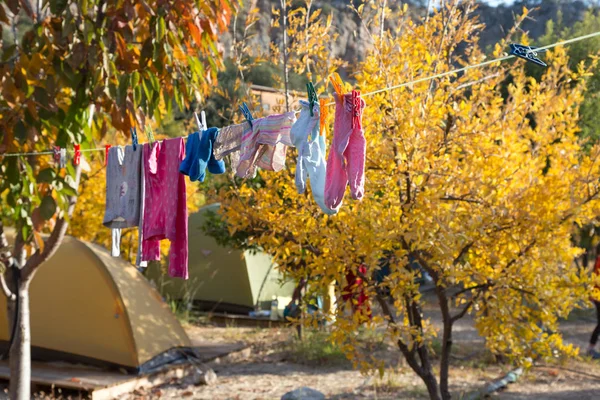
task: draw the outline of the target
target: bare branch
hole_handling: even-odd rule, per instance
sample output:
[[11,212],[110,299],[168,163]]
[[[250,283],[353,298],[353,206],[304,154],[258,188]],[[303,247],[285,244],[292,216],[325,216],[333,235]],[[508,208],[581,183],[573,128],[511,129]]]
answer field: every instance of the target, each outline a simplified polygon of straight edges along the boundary
[[[67,231],[68,225],[67,219],[73,214],[77,199],[77,195],[70,197],[68,201],[69,204],[65,215],[59,217],[50,236],[45,243],[43,252],[38,251],[31,257],[29,259],[23,268],[22,273],[23,281],[30,279],[40,265],[54,254],[58,248]],[[75,186],[78,190],[81,174],[81,167],[80,165],[76,167],[75,174]]]
[[448,196],[443,196],[445,197],[441,197],[440,200],[445,201],[459,201],[477,204],[483,204],[483,202],[479,200],[473,199],[469,199],[464,197]]
[[474,244],[474,242],[472,241],[470,242],[462,248],[457,257],[454,259],[453,264],[456,265],[460,262],[460,261],[466,254],[471,248]]
[[[15,295],[10,289],[6,281],[6,277],[5,273],[1,273],[0,276],[0,284],[2,291],[8,300],[12,302],[16,300],[16,296]],[[5,266],[5,271],[7,271],[7,267],[5,263],[3,262],[1,263]]]
[[475,298],[479,295],[476,295],[476,296],[470,299],[467,302],[464,308],[457,314],[451,317],[450,320],[452,324],[465,316],[469,309],[473,304]]

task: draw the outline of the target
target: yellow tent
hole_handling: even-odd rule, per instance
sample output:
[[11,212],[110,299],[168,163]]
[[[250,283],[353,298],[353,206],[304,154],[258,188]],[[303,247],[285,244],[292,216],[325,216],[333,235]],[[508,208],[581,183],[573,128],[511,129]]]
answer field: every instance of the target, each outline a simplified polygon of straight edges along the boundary
[[[57,252],[41,267],[32,282],[30,290],[32,353],[34,359],[68,361],[123,368],[129,371],[142,372],[180,355],[177,349],[192,346],[185,332],[156,291],[135,268],[120,258],[113,258],[104,248],[66,236]],[[0,347],[6,349],[10,336],[7,322],[6,299],[0,294]]]
[[254,310],[256,306],[269,310],[272,297],[277,296],[279,309],[282,310],[291,300],[295,285],[292,281],[282,282],[282,276],[266,253],[240,250],[221,246],[211,237],[205,234],[202,228],[207,212],[217,212],[220,206],[217,202],[207,206],[189,216],[188,228],[189,238],[189,280],[173,279],[162,273],[159,266],[151,264],[145,274],[169,299],[190,301],[200,308],[205,310],[244,313]]

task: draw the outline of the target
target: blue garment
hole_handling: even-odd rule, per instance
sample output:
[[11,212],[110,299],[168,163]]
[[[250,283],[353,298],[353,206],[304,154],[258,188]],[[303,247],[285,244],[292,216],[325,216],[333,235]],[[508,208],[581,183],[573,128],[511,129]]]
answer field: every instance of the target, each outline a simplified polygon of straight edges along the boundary
[[225,171],[225,165],[224,161],[215,159],[213,152],[213,145],[219,133],[219,129],[214,127],[203,131],[201,136],[199,132],[195,132],[189,136],[186,145],[186,154],[185,158],[180,165],[180,172],[185,175],[189,176],[191,181],[198,181],[203,182],[206,176],[206,169],[213,174],[223,174]]
[[303,100],[300,101],[302,109],[298,118],[292,127],[290,133],[292,141],[298,151],[298,155],[295,180],[297,191],[300,195],[305,192],[308,178],[310,178],[310,183],[314,199],[317,204],[325,214],[330,215],[336,214],[338,210],[328,208],[325,203],[324,196],[327,164],[326,157],[326,147],[325,138],[320,131],[320,112],[319,105],[315,104],[313,110],[313,116],[310,115],[310,103]]

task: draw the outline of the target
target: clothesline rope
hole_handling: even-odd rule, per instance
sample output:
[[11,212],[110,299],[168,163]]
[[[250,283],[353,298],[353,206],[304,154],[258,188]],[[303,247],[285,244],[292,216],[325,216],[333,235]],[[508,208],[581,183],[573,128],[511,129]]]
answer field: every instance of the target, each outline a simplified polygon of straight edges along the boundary
[[[467,66],[453,70],[403,83],[401,84],[380,89],[370,92],[362,93],[361,96],[364,97],[370,96],[381,93],[398,89],[415,84],[437,79],[462,72],[472,69],[478,68],[498,62],[504,61],[517,57],[514,55],[509,55]],[[600,36],[600,31],[561,41],[544,46],[535,48],[534,51],[539,52],[553,48]],[[8,153],[0,154],[0,157],[16,157],[23,156],[52,155],[53,151],[44,151],[40,152]],[[100,148],[80,149],[81,152],[105,151],[105,147]],[[325,104],[328,106],[335,105],[335,102]],[[72,150],[68,150],[69,152],[73,152]]]
[[[514,55],[508,55],[476,64],[467,66],[431,76],[422,78],[412,81],[366,93],[361,93],[362,98],[363,97],[369,96],[401,88],[415,84],[424,82],[463,72],[471,69],[478,68],[491,64],[508,60],[517,57]],[[563,45],[567,45],[576,42],[589,39],[600,35],[600,31],[598,31],[593,33],[577,37],[540,47],[535,48],[535,52],[539,52]],[[326,104],[329,105],[335,105],[335,102]]]

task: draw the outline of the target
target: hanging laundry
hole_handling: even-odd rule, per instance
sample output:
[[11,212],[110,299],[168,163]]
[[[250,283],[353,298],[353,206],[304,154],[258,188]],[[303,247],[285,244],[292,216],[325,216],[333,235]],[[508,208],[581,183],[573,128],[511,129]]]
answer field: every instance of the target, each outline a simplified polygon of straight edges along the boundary
[[362,115],[366,103],[360,98],[360,92],[353,90],[352,93],[341,96],[335,96],[336,105],[333,137],[332,144],[327,163],[327,169],[325,189],[325,205],[334,210],[341,206],[347,185],[349,184],[352,198],[358,200],[362,199],[364,192],[364,171],[366,152],[366,141],[362,127]]
[[201,132],[203,133],[195,132],[188,137],[186,145],[186,155],[180,166],[180,172],[185,175],[189,176],[191,181],[197,181],[204,182],[206,174],[206,169],[213,174],[221,174],[225,172],[225,166],[224,162],[216,159],[213,154],[213,145],[219,134],[219,129],[214,127]]
[[176,138],[153,143],[145,146],[143,160],[145,171],[145,195],[143,231],[144,240],[142,248],[142,260],[147,261],[160,260],[160,241],[167,238],[170,242],[169,263],[169,274],[173,277],[188,278],[188,217],[186,199],[185,179],[184,175],[179,173],[179,167],[185,155],[185,146],[183,138]]
[[302,108],[298,119],[292,127],[290,133],[292,142],[298,150],[298,155],[295,179],[295,182],[298,193],[303,194],[305,191],[307,178],[309,178],[312,192],[315,201],[325,214],[332,215],[337,213],[338,209],[331,209],[326,206],[324,197],[326,173],[326,150],[325,135],[321,135],[320,130],[320,109],[319,105],[314,105],[311,117],[310,103],[301,99],[300,104]]
[[287,147],[293,146],[290,135],[291,127],[296,120],[295,113],[291,112],[282,114],[272,115],[252,121],[252,131],[244,133],[241,140],[240,161],[236,171],[237,176],[241,178],[255,177],[257,167],[265,170],[279,172],[285,167],[285,162]]
[[[370,320],[372,317],[368,294],[367,296],[366,292],[365,284],[361,278],[355,274],[352,270],[348,270],[346,277],[347,285],[343,288],[342,299],[346,302],[350,301],[352,309],[354,313],[360,312]],[[367,267],[362,263],[358,268],[358,272],[364,276],[367,274]]]
[[106,203],[103,224],[107,227],[112,229],[112,255],[117,258],[120,254],[120,248],[121,228],[137,227],[140,231],[137,259],[137,265],[143,265],[141,257],[142,238],[141,227],[144,205],[143,199],[144,193],[144,179],[142,162],[143,152],[139,145],[136,152],[132,146],[112,147],[108,149],[106,173]]
[[230,156],[230,168],[235,171],[239,163],[239,152],[241,148],[242,137],[252,132],[252,128],[247,121],[240,124],[233,125],[222,128],[214,143],[213,152],[215,159],[220,160],[226,156]]

